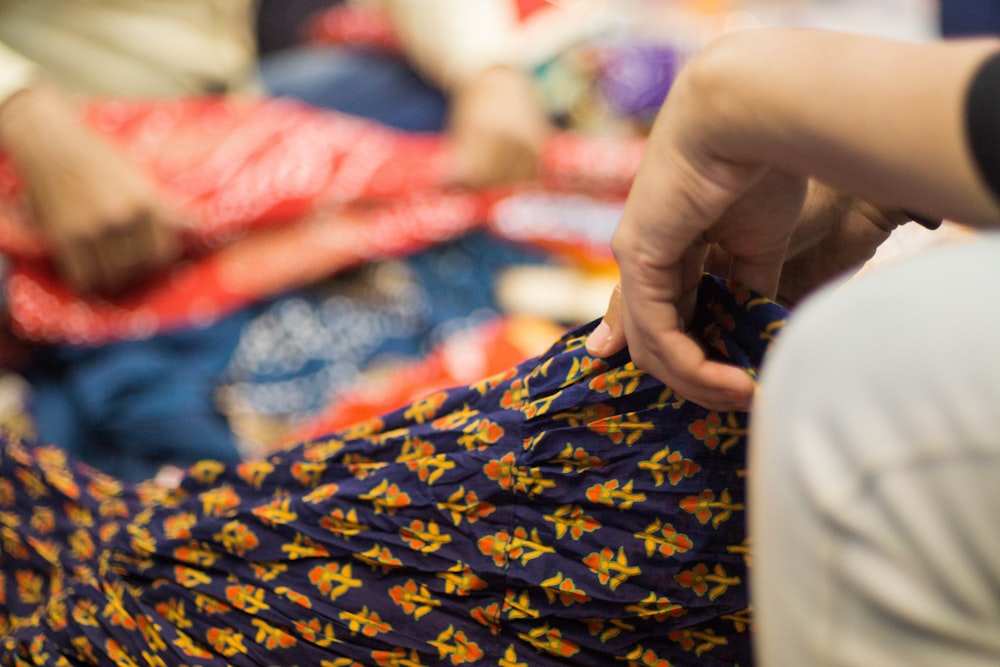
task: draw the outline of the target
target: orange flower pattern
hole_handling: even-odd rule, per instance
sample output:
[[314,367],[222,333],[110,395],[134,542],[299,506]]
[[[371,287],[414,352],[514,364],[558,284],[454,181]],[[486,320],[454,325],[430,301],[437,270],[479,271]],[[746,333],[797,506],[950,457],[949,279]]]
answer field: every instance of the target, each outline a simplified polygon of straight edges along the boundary
[[[439,393],[354,428],[233,467],[209,460],[191,467],[178,489],[123,484],[70,461],[59,451],[0,433],[0,665],[211,666],[291,665],[437,667],[599,665],[731,667],[751,665],[744,496],[745,415],[711,413],[679,398],[633,366],[625,353],[603,360],[590,359],[582,346],[587,327],[568,334],[541,357],[473,386]],[[712,352],[752,371],[785,312],[764,300],[734,295],[723,282],[705,279],[696,325]]]

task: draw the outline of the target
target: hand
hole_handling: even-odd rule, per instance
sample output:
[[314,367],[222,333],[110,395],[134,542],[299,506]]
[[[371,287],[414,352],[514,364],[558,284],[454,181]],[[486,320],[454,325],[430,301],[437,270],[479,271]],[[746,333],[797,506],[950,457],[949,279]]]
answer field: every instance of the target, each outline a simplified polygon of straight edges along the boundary
[[816,181],[812,181],[783,265],[776,298],[781,304],[792,307],[814,290],[835,278],[848,275],[862,267],[896,228],[910,219],[897,207],[872,203],[859,197],[847,195]]
[[[816,181],[811,181],[804,205],[799,215],[784,261],[775,299],[787,307],[793,307],[812,291],[830,281],[858,270],[873,256],[878,248],[898,226],[909,221],[907,214],[897,207],[877,205],[858,197],[845,194]],[[706,272],[718,275],[727,275],[730,258],[719,246],[711,246],[705,268]]]
[[451,180],[456,184],[468,187],[482,187],[511,183],[531,179],[537,175],[540,155],[545,141],[552,131],[541,102],[528,76],[519,71],[503,67],[495,67],[487,70],[456,88],[453,97],[448,133],[453,142],[456,158]]
[[[726,262],[720,273],[766,296],[793,301],[829,277],[867,257],[903,216],[891,206],[875,206],[861,202],[902,202],[927,214],[983,225],[995,224],[998,209],[969,155],[963,107],[972,73],[997,49],[994,41],[966,41],[914,44],[835,32],[772,29],[737,31],[714,42],[691,61],[676,80],[656,122],[612,246],[622,274],[621,288],[604,320],[587,342],[590,353],[604,357],[627,345],[637,365],[655,375],[690,400],[715,409],[747,409],[753,394],[753,381],[739,369],[708,361],[696,342],[684,334],[684,321],[693,307],[696,287],[710,257]],[[806,201],[807,175],[860,198],[841,200],[840,214]],[[924,99],[929,88],[937,92],[926,104],[910,106],[904,123],[891,109],[897,101]]]
[[753,394],[753,382],[743,370],[708,360],[698,344],[684,332],[684,323],[693,310],[697,287],[713,245],[726,257],[729,265],[723,274],[765,295],[775,296],[785,254],[806,195],[805,179],[752,162],[737,162],[721,157],[712,142],[714,128],[703,126],[708,117],[701,99],[701,82],[689,71],[677,80],[657,121],[612,244],[621,272],[621,290],[614,296],[603,324],[589,337],[588,350],[604,357],[627,346],[636,364],[664,381],[685,398],[712,408],[744,410]]
[[16,94],[0,108],[0,138],[24,176],[37,223],[50,246],[57,269],[72,288],[82,292],[116,293],[126,288],[134,281],[174,260],[179,252],[179,216],[166,207],[148,180],[126,161],[112,144],[82,124],[72,106],[54,89],[40,85]]
[[[792,307],[813,290],[834,279],[859,269],[900,224],[907,222],[907,215],[897,207],[877,205],[857,197],[847,195],[816,181],[811,181],[786,252],[775,297],[782,304]],[[613,293],[605,318],[606,330],[601,330],[611,339],[622,330],[621,292],[620,285]],[[732,259],[722,246],[711,244],[707,254],[704,270],[717,275],[727,275]]]

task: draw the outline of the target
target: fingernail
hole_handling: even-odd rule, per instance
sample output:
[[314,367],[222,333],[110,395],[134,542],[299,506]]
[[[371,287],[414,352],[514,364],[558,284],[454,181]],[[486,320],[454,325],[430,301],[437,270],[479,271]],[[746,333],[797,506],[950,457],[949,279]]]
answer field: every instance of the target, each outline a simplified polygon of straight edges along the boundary
[[603,319],[591,333],[586,340],[586,346],[589,351],[595,352],[599,352],[603,350],[611,336],[611,330]]

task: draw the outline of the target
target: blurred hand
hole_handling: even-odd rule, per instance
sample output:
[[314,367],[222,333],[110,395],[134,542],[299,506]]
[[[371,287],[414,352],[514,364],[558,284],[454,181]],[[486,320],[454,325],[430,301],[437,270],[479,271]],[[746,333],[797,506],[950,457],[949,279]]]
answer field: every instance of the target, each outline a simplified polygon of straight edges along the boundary
[[457,87],[453,94],[448,133],[455,147],[456,160],[451,179],[456,184],[468,187],[482,187],[516,182],[530,179],[537,175],[540,155],[545,141],[552,130],[540,99],[527,73],[504,67],[496,67],[487,70]]
[[72,105],[57,91],[40,84],[16,94],[0,107],[0,141],[18,166],[26,182],[36,220],[51,249],[57,270],[71,287],[82,292],[116,293],[128,287],[132,282],[173,261],[179,253],[180,216],[169,210],[147,178],[130,165],[111,143],[84,125]]

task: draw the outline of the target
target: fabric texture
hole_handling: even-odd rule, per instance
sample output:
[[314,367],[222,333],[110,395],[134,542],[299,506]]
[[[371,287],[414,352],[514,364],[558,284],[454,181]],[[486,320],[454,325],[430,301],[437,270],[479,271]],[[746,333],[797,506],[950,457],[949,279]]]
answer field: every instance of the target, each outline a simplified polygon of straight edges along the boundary
[[246,308],[210,326],[194,328],[135,341],[124,341],[96,347],[53,346],[36,352],[32,363],[21,372],[31,385],[29,408],[39,442],[57,444],[76,458],[122,480],[139,481],[152,478],[163,465],[187,466],[208,457],[234,464],[241,459],[240,449],[226,417],[216,408],[214,396],[239,337],[259,309]]
[[424,357],[448,335],[501,316],[493,286],[504,270],[513,266],[546,264],[547,257],[526,247],[513,245],[484,232],[476,232],[399,260],[370,264],[312,287],[285,295],[269,303],[243,327],[219,384],[227,400],[255,414],[301,424],[351,391],[363,374],[380,365],[388,366]]
[[[435,393],[400,410],[256,461],[231,466],[209,460],[193,465],[177,489],[125,485],[68,462],[61,451],[7,440],[0,463],[0,529],[4,573],[3,664],[372,665],[750,665],[747,546],[743,522],[745,414],[718,414],[682,400],[620,355],[603,361],[585,355],[586,326],[563,337],[545,355],[471,386]],[[697,329],[711,352],[753,371],[785,314],[780,306],[710,279],[703,284]]]

